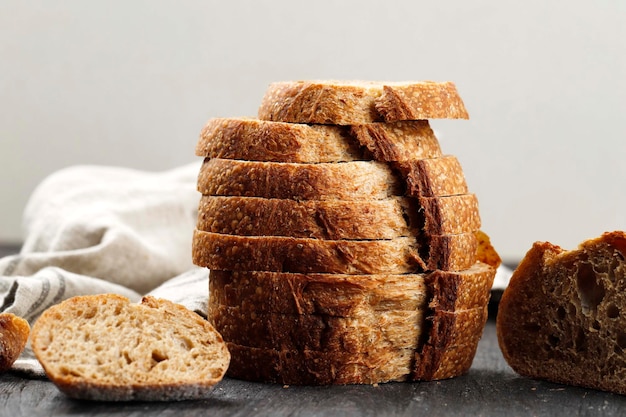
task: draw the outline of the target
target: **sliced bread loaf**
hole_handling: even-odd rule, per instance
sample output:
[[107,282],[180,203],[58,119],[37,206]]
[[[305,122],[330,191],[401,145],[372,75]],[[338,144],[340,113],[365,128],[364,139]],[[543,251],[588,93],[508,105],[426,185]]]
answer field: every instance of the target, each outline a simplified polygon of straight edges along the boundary
[[184,307],[165,300],[145,297],[140,304],[130,303],[127,298],[112,294],[71,298],[46,310],[35,323],[32,330],[32,348],[51,381],[68,396],[81,399],[112,401],[138,400],[145,401],[159,401],[207,398],[210,394],[210,388],[220,381],[228,368],[230,355],[222,338],[208,322]]
[[454,84],[450,82],[379,82],[357,81],[302,81],[273,83],[268,87],[258,112],[259,119],[287,122],[344,125],[356,125],[375,122],[392,122],[404,120],[420,120],[444,118],[468,118],[467,112]]
[[518,373],[529,377],[626,394],[626,232],[616,231],[582,242],[577,249],[568,251],[547,242],[536,242],[525,256],[515,271],[500,301],[497,319],[497,331],[500,347],[507,362]]
[[327,162],[341,162],[359,160],[402,161],[436,157],[441,155],[440,145],[427,120],[397,122],[393,123],[376,123],[349,127],[328,125],[312,125],[265,121],[247,118],[219,118],[209,120],[201,133],[196,148],[196,155],[214,158],[282,162],[312,163]]

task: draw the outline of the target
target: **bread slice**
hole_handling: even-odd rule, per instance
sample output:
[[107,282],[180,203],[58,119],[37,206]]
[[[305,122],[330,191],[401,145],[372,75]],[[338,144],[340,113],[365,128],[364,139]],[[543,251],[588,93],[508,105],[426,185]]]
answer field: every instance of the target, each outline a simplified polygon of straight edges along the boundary
[[11,313],[0,313],[0,373],[9,370],[21,354],[26,346],[30,332],[30,327],[28,322],[24,319]]
[[211,270],[209,280],[209,303],[231,306],[252,307],[257,311],[264,313],[278,313],[291,315],[304,314],[314,314],[338,317],[353,317],[394,310],[401,311],[424,311],[427,306],[427,290],[424,280],[424,274],[388,274],[366,275],[328,274],[310,274],[256,271],[225,271]]
[[199,205],[197,228],[204,231],[227,234],[254,236],[286,236],[325,239],[389,239],[405,236],[416,236],[423,231],[432,234],[454,234],[477,231],[480,227],[480,218],[476,196],[472,194],[426,198],[421,199],[397,197],[381,200],[333,200],[325,201],[311,200],[301,201],[285,199],[268,199],[256,197],[202,196]]
[[223,270],[250,270],[307,273],[375,274],[384,273],[397,274],[439,269],[446,270],[465,270],[476,262],[477,241],[474,233],[469,233],[450,235],[430,236],[422,242],[418,242],[414,237],[401,237],[388,240],[329,240],[275,236],[241,236],[221,234],[200,231],[195,229],[192,244],[192,257],[194,264],[212,269]]
[[626,394],[626,253],[626,232],[614,231],[581,243],[577,249],[568,251],[547,242],[536,242],[525,256],[515,271],[500,301],[496,324],[499,343],[505,359],[516,372],[525,376],[619,393]]
[[339,163],[327,163],[309,164],[245,161],[212,158],[204,160],[198,178],[198,190],[202,195],[249,196],[271,198],[305,200],[361,200],[384,199],[402,194],[403,186],[402,182],[385,163],[370,161],[358,161]]
[[233,160],[212,158],[207,158],[202,165],[198,179],[198,191],[204,195],[241,196],[303,200],[364,200],[385,199],[396,196],[431,197],[469,194],[463,171],[457,158],[450,155],[440,157],[396,164],[390,164],[374,161],[359,161],[336,163],[305,164]]
[[324,81],[311,81],[277,82],[269,85],[257,114],[260,119],[296,123],[311,123],[341,125],[356,125],[375,122],[392,122],[404,120],[422,120],[444,118],[469,118],[467,112],[454,84],[450,82],[390,82],[342,81],[328,80]]
[[73,398],[109,401],[125,401],[129,400],[156,401],[195,399],[205,398],[210,395],[210,388],[220,381],[228,368],[230,355],[222,338],[208,322],[184,307],[165,300],[145,296],[140,304],[130,303],[127,298],[113,294],[73,297],[46,310],[33,325],[31,343],[34,352],[50,379],[63,392]]
[[290,314],[258,312],[248,304],[250,308],[225,306],[209,303],[209,320],[226,341],[246,346],[269,349],[280,349],[296,351],[312,350],[318,351],[366,352],[375,348],[396,349],[417,347],[423,324],[424,314],[421,310],[382,311],[351,317],[341,317],[313,314]]
[[275,383],[291,385],[314,385],[373,384],[391,381],[403,381],[408,379],[414,358],[414,350],[410,348],[397,350],[389,349],[373,349],[367,352],[356,353],[350,352],[331,352],[278,350],[249,347],[227,342],[228,348],[232,355],[232,359],[227,375],[231,377],[245,380]]
[[398,122],[394,123],[377,123],[350,127],[326,125],[312,125],[265,121],[249,118],[218,118],[209,120],[200,135],[196,148],[196,155],[203,157],[244,160],[303,163],[340,162],[371,159],[381,161],[403,161],[441,156],[441,148],[427,120]]
[[471,367],[487,316],[487,306],[455,313],[439,313],[435,322],[448,327],[438,328],[434,326],[428,343],[421,349],[407,348],[395,349],[391,347],[382,348],[373,346],[366,351],[356,352],[277,349],[253,347],[227,342],[232,358],[227,375],[239,379],[295,385],[362,384],[412,380],[426,381],[452,378],[466,373]]
[[465,271],[435,271],[430,273],[393,275],[389,274],[369,275],[325,274],[310,274],[252,271],[226,271],[210,270],[209,295],[211,303],[230,306],[252,306],[256,311],[265,313],[272,312],[292,315],[299,314],[316,314],[340,317],[352,317],[379,312],[409,310],[418,311],[434,310],[451,312],[481,307],[488,304],[491,288],[496,270],[487,264],[477,263]]

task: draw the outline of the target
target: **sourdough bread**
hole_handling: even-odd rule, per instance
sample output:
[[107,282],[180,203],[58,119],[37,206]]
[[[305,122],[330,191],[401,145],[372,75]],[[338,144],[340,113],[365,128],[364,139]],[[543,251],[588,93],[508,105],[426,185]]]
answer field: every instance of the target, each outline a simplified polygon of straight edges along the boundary
[[356,81],[347,82],[341,81],[296,81],[271,83],[262,100],[258,113],[259,119],[297,123],[309,123],[343,125],[356,125],[375,122],[392,122],[404,120],[420,120],[444,118],[468,118],[467,112],[454,84],[450,82],[378,82]]
[[434,197],[416,199],[412,198],[394,197],[383,200],[332,200],[328,201],[310,200],[301,201],[285,199],[269,199],[257,197],[219,196],[202,196],[199,204],[197,228],[204,231],[226,234],[254,236],[286,236],[325,239],[389,239],[405,236],[416,236],[423,232],[431,234],[454,234],[477,231],[480,227],[480,218],[476,196],[472,194],[454,196]]
[[376,123],[349,127],[343,126],[297,124],[293,123],[274,122],[248,118],[219,118],[209,120],[201,133],[196,148],[196,155],[204,157],[228,159],[303,163],[340,162],[360,160],[404,161],[442,156],[440,146],[427,120],[407,121],[392,123]]
[[335,240],[300,238],[277,236],[239,236],[206,232],[195,229],[192,244],[192,259],[196,265],[218,270],[247,270],[310,273],[372,274],[387,273],[394,274],[411,273],[435,269],[460,271],[468,268],[476,262],[477,241],[474,232],[450,235],[429,236],[421,243],[413,237],[402,237],[386,240]]
[[358,275],[336,274],[311,274],[253,271],[225,271],[211,270],[209,284],[209,303],[231,306],[253,306],[257,311],[265,313],[278,313],[291,315],[302,314],[316,314],[339,317],[353,317],[394,310],[399,311],[424,311],[427,306],[427,288],[424,281],[425,274],[400,274]]
[[211,158],[207,158],[202,165],[198,179],[198,191],[204,195],[242,196],[302,200],[364,200],[385,199],[396,196],[431,197],[469,194],[463,171],[457,158],[448,154],[438,158],[424,159],[410,162],[389,164],[375,161],[356,161],[340,163],[328,163],[310,164],[246,161]]
[[22,353],[27,343],[30,332],[30,326],[26,320],[11,313],[0,313],[0,373],[9,370]]
[[145,297],[140,304],[130,303],[127,298],[113,294],[73,297],[46,310],[33,325],[31,342],[34,353],[50,379],[62,392],[73,398],[109,401],[125,401],[129,400],[158,401],[208,398],[210,388],[220,381],[228,368],[230,355],[222,338],[208,322],[195,313],[169,301]]
[[412,348],[398,350],[373,348],[362,353],[344,352],[292,351],[286,350],[255,348],[227,342],[227,346],[233,357],[227,375],[236,378],[253,381],[268,382],[291,385],[310,385],[373,384],[392,381],[403,381],[408,378],[414,358]]
[[577,249],[568,251],[547,242],[536,242],[527,253],[513,274],[500,302],[496,321],[499,344],[504,357],[513,370],[524,376],[619,393],[626,394],[626,256],[626,233],[617,230],[583,242]]
[[394,349],[417,348],[423,324],[424,315],[421,310],[379,311],[369,314],[364,314],[354,317],[341,317],[313,314],[299,314],[293,315],[278,313],[268,313],[258,312],[252,308],[223,306],[209,303],[209,316],[212,324],[225,340],[240,345],[268,349],[279,348],[292,351],[301,351],[310,350],[327,352],[366,352],[374,348]]

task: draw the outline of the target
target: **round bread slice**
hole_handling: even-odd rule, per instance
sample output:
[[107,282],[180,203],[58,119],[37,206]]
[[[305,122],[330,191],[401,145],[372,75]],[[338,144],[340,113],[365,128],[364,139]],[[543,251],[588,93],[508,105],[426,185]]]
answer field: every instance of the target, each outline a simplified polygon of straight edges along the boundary
[[513,370],[524,376],[619,393],[626,394],[626,232],[614,231],[580,243],[578,249],[568,251],[547,242],[536,242],[527,253],[514,272],[500,302],[496,322],[499,344],[504,357]]
[[30,326],[26,320],[11,313],[0,313],[0,373],[9,370],[22,353],[27,343],[30,331]]
[[341,125],[355,125],[376,122],[393,122],[403,120],[421,120],[445,118],[454,118],[469,119],[468,114],[453,82],[412,81],[402,82],[313,80],[309,81],[276,82],[269,85],[257,114],[259,119],[297,123],[311,123]]
[[50,379],[62,392],[73,398],[108,401],[163,401],[208,398],[213,386],[221,380],[229,365],[230,355],[221,335],[203,318],[182,306],[168,301],[147,296],[140,304],[130,303],[127,298],[112,294],[74,297],[50,308],[43,313],[33,326],[31,343],[34,352]]

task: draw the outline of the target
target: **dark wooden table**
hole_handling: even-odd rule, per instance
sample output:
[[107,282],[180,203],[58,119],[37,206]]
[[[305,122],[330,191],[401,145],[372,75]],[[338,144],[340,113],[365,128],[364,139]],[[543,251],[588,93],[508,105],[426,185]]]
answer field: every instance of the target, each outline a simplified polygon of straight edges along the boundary
[[518,376],[508,367],[498,348],[494,322],[492,317],[487,324],[472,367],[467,375],[449,380],[424,383],[392,383],[360,386],[286,387],[279,385],[253,383],[226,378],[214,388],[212,399],[177,403],[102,403],[71,400],[62,394],[48,380],[32,380],[10,372],[0,376],[0,416],[15,417],[26,416],[115,416],[120,417],[143,416],[376,416],[548,416],[552,417],[595,416],[626,416],[626,396],[533,380]]

